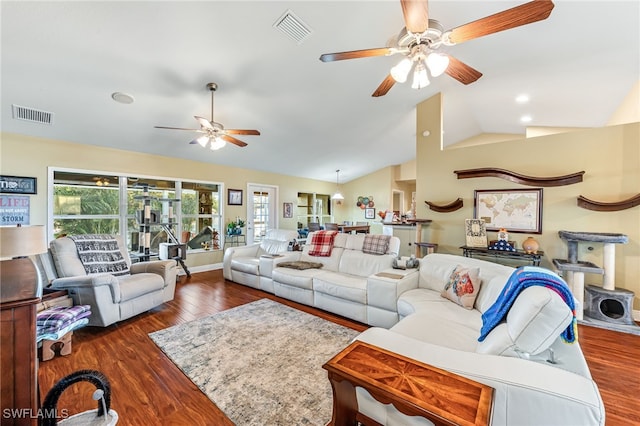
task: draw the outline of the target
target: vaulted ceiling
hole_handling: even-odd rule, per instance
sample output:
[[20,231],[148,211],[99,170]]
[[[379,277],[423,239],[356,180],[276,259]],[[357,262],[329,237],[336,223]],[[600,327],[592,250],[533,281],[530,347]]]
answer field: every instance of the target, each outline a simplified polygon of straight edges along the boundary
[[[606,125],[640,78],[640,1],[557,1],[549,19],[448,47],[446,51],[484,74],[477,82],[466,86],[446,75],[431,79],[431,84],[420,90],[411,89],[411,82],[395,85],[386,96],[373,98],[372,93],[402,56],[396,55],[323,63],[318,58],[323,53],[382,47],[405,26],[399,0],[377,1],[136,1],[44,1],[1,1],[1,131],[248,168],[329,181],[335,180],[335,170],[339,168],[341,181],[348,181],[389,165],[400,164],[415,157],[415,105],[439,92],[443,93],[445,144],[452,144],[483,133],[524,134],[526,127],[598,127]],[[215,94],[215,120],[230,128],[260,130],[261,136],[237,136],[249,145],[243,148],[229,145],[215,152],[189,143],[197,133],[157,129],[153,126],[199,128],[194,116],[211,117],[211,98],[205,84],[215,81],[219,87]],[[429,14],[449,29],[518,5],[524,1],[431,1]],[[310,29],[310,35],[299,44],[273,26],[288,10]],[[48,125],[13,119],[12,104],[53,113],[53,123]],[[131,104],[116,103],[110,96],[117,91],[134,96]],[[529,103],[519,104],[514,99],[521,94],[529,95]],[[520,122],[523,115],[530,115],[530,123]]]

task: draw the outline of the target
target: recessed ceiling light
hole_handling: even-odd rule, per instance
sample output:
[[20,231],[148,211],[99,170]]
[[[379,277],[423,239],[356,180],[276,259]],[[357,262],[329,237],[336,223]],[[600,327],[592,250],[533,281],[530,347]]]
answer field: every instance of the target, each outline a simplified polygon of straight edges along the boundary
[[520,122],[527,123],[532,121],[532,117],[529,115],[525,115],[520,118]]
[[516,97],[515,100],[517,103],[522,104],[529,102],[529,96],[526,94],[521,94]]
[[134,98],[133,96],[126,93],[120,92],[115,92],[111,94],[112,99],[117,102],[125,104],[130,104],[134,102]]

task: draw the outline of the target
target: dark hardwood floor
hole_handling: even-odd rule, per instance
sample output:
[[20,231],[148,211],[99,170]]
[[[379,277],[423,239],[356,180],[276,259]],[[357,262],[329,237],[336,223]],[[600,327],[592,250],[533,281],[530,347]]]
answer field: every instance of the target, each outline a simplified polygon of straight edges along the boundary
[[[267,293],[244,286],[224,281],[221,270],[193,274],[191,278],[183,277],[177,286],[175,299],[151,311],[106,328],[86,327],[75,332],[73,339],[73,350],[70,356],[56,356],[53,360],[39,363],[39,385],[42,399],[55,383],[66,375],[81,369],[94,369],[103,372],[111,382],[111,405],[119,414],[119,425],[228,425],[232,424],[216,406],[166,357],[148,337],[148,333],[209,315],[262,298],[269,298],[360,331],[366,330],[367,326],[338,316],[279,298]],[[579,326],[579,339],[593,375],[600,389],[607,410],[607,426],[640,424],[640,337],[591,327]],[[70,415],[97,407],[91,396],[95,388],[88,383],[78,383],[64,391],[57,405],[58,410],[66,409]]]

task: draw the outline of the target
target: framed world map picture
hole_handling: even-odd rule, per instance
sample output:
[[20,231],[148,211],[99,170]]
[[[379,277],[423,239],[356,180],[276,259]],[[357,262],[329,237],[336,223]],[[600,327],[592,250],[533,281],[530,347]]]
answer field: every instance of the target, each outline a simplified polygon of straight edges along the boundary
[[490,190],[474,190],[474,218],[481,219],[485,221],[487,231],[497,231],[503,227],[509,232],[542,234],[542,211],[543,191],[541,187],[533,189],[512,189]]

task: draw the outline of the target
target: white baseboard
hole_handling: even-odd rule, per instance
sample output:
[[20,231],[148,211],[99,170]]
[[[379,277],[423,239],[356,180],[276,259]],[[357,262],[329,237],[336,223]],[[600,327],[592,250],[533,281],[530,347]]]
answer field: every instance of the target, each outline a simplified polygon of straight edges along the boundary
[[[217,263],[215,264],[202,265],[198,266],[188,267],[190,273],[194,273],[203,272],[221,269],[223,268],[223,264],[221,263]],[[181,276],[185,276],[186,274],[179,266],[178,271],[178,275]]]
[[632,314],[634,321],[640,322],[640,310],[634,310],[633,309]]

